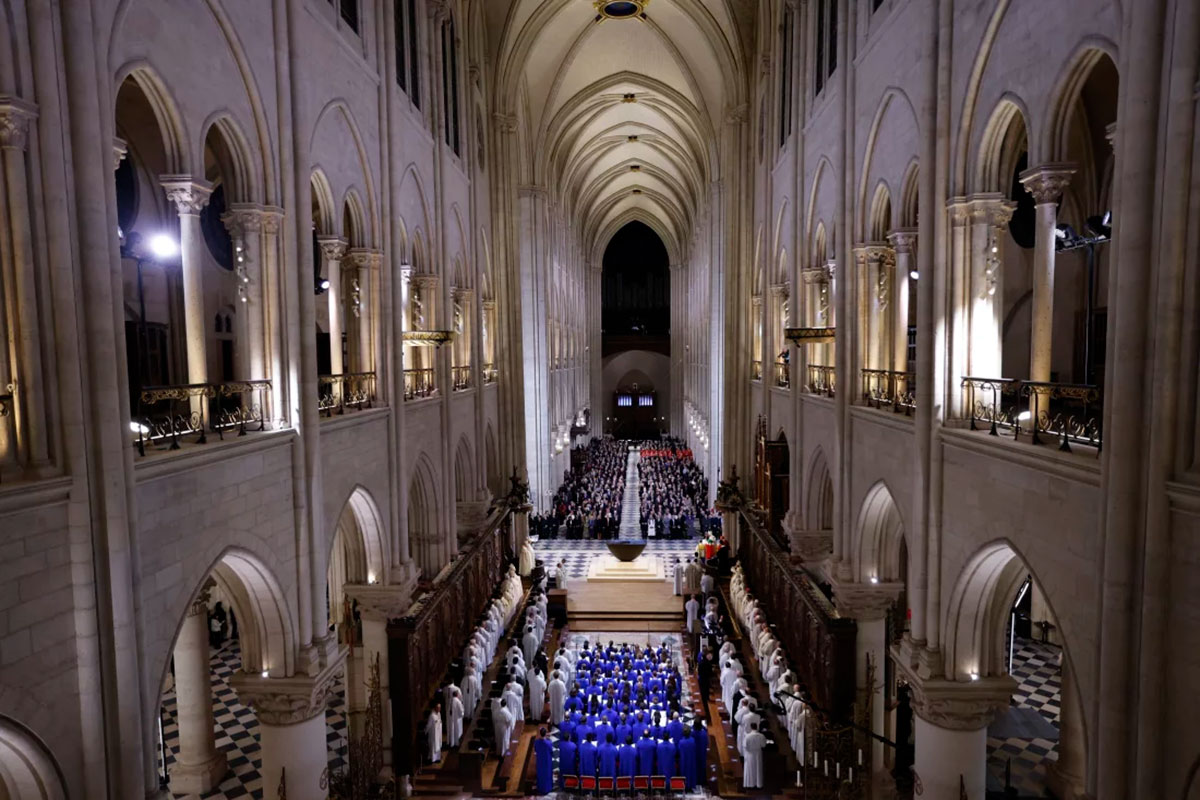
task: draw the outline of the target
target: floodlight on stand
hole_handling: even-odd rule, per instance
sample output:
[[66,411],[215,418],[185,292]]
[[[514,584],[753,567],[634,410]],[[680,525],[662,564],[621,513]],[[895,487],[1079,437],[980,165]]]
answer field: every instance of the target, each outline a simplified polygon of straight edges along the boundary
[[134,421],[130,421],[130,430],[134,433],[142,435],[150,433],[150,428],[144,424]]
[[916,270],[911,270],[909,276],[911,280],[919,280],[919,272]]
[[163,233],[159,233],[151,237],[148,243],[150,253],[157,259],[168,259],[173,257],[178,253],[179,249],[178,243],[174,239],[168,235]]
[[1090,233],[1098,239],[1102,239],[1106,240],[1111,238],[1112,228],[1111,229],[1112,216],[1111,211],[1107,211],[1100,215],[1092,216],[1087,218],[1086,222],[1086,226]]

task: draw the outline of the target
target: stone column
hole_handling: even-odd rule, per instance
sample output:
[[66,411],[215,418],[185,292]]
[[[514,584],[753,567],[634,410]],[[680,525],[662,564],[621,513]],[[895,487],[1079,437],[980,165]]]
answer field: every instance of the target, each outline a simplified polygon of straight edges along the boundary
[[[245,355],[246,360],[238,365],[238,377],[256,380],[266,378],[264,297],[262,290],[262,236],[264,213],[262,209],[252,205],[234,204],[222,219],[234,242],[234,269],[239,282],[238,291],[241,302],[240,314],[245,324],[239,334],[239,353]],[[253,402],[253,398],[245,398],[245,402]]]
[[788,301],[790,292],[788,284],[776,284],[769,288],[771,303],[770,311],[771,321],[770,329],[769,378],[771,384],[776,385],[776,365],[779,361],[779,355],[789,346],[783,335],[787,322],[783,315],[784,305]]
[[1020,174],[1019,179],[1036,201],[1035,256],[1034,260],[1030,366],[1029,379],[1036,382],[1050,381],[1052,356],[1055,249],[1057,226],[1057,201],[1067,187],[1075,169],[1071,164],[1047,164],[1028,169]]
[[1074,682],[1074,674],[1064,656],[1061,666],[1060,713],[1058,756],[1057,761],[1049,762],[1046,769],[1047,784],[1056,797],[1062,800],[1076,800],[1085,796],[1087,755],[1081,707]]
[[331,655],[326,665],[314,676],[297,675],[285,678],[266,678],[241,672],[237,673],[231,682],[241,701],[255,712],[258,720],[264,796],[270,798],[286,796],[290,800],[325,800],[328,796],[328,748],[326,734],[325,711],[328,699],[342,673],[345,651],[344,647]]
[[325,274],[329,284],[327,292],[330,346],[330,370],[332,375],[342,375],[345,371],[342,337],[344,322],[345,305],[343,295],[341,262],[347,251],[347,241],[335,236],[321,236],[318,241],[326,264]]
[[208,382],[206,340],[209,323],[205,308],[203,268],[206,247],[200,225],[200,213],[207,203],[212,190],[211,184],[185,175],[164,175],[160,180],[169,200],[176,205],[180,226],[180,254],[184,301],[184,314],[187,354],[187,382],[193,384]]
[[226,754],[216,748],[211,690],[209,638],[206,591],[190,607],[179,632],[174,651],[175,676],[180,752],[169,773],[170,789],[175,794],[202,794],[217,786],[228,770]]
[[862,307],[867,314],[863,355],[865,360],[862,366],[869,369],[889,369],[891,360],[889,313],[891,304],[892,286],[890,273],[894,267],[894,259],[890,248],[880,245],[871,245],[866,252],[866,271]]
[[371,372],[375,370],[374,320],[375,316],[373,305],[374,297],[371,289],[374,279],[374,268],[382,256],[378,251],[360,248],[356,248],[348,253],[352,265],[353,285],[349,306],[351,315],[355,318],[348,321],[356,326],[353,372]]
[[986,769],[987,727],[997,713],[1008,707],[1016,683],[1011,677],[985,678],[975,681],[921,680],[909,672],[907,676],[913,693],[915,754],[914,771],[923,789],[922,800],[959,800],[964,796],[973,800],[985,797]]
[[[884,735],[885,700],[884,685],[884,660],[887,656],[886,617],[904,588],[902,583],[844,583],[834,579],[833,584],[835,603],[841,615],[856,619],[858,627],[856,643],[856,671],[860,702],[870,702],[870,726],[872,733]],[[882,742],[872,740],[870,765],[873,771],[884,767]]]
[[411,604],[416,578],[415,573],[410,580],[399,585],[349,584],[344,587],[346,597],[357,602],[362,621],[364,659],[363,678],[369,678],[372,666],[378,658],[380,687],[383,715],[383,738],[382,742],[383,764],[381,775],[386,776],[392,775],[393,756],[391,699],[389,689],[389,669],[387,629],[388,620],[403,617]]
[[14,97],[0,97],[0,151],[2,155],[6,200],[0,200],[0,214],[7,208],[7,220],[0,215],[0,224],[7,227],[7,235],[12,251],[11,273],[0,278],[8,296],[9,335],[15,346],[16,362],[8,379],[13,385],[17,453],[24,466],[40,467],[49,461],[49,447],[38,308],[36,269],[33,254],[33,234],[28,204],[28,192],[25,153],[30,123],[37,117],[36,106]]
[[[888,236],[895,255],[892,307],[892,321],[893,325],[892,342],[891,369],[902,372],[908,371],[908,324],[909,314],[910,276],[915,264],[913,254],[917,239],[916,229],[897,229]],[[916,388],[909,386],[907,390],[912,391]]]
[[1001,247],[1003,228],[1011,218],[1016,205],[999,194],[974,195],[969,204],[971,221],[970,252],[971,261],[967,292],[970,323],[968,369],[970,375],[984,377],[1002,377],[1002,336],[1003,316],[1002,251]]
[[[970,318],[969,290],[970,284],[970,259],[968,239],[968,225],[970,218],[970,206],[965,197],[950,198],[946,206],[951,227],[950,231],[949,274],[946,281],[949,296],[948,309],[949,321],[947,338],[950,354],[947,379],[948,409],[950,417],[961,418],[965,410],[965,393],[960,386],[962,378],[972,374],[969,365],[970,344],[969,340]],[[924,608],[914,611],[912,631],[917,639],[924,640]]]
[[[513,509],[512,519],[513,541],[514,552],[519,565],[521,551],[529,535],[529,517],[533,505],[526,504]],[[522,572],[521,577],[529,577],[529,572]]]

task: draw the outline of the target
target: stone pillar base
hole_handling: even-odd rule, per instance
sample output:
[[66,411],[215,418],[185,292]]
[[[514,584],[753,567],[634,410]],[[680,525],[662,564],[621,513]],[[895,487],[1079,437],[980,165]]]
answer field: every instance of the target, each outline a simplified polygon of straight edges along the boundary
[[227,754],[223,751],[219,751],[206,761],[198,764],[184,764],[176,761],[169,771],[169,786],[171,793],[177,795],[202,794],[216,787],[228,771]]
[[1061,768],[1059,760],[1046,765],[1046,785],[1054,796],[1060,800],[1083,800],[1087,796],[1082,787],[1084,782],[1082,775],[1072,775]]

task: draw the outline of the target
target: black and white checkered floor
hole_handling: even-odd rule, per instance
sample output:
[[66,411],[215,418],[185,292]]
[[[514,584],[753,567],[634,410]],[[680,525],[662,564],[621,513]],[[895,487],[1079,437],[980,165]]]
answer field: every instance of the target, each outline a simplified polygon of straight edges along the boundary
[[[586,578],[592,557],[609,553],[605,541],[589,540],[574,540],[554,539],[534,543],[536,557],[548,566],[557,563],[560,558],[564,561],[565,570],[568,578],[574,579]],[[684,564],[689,556],[695,555],[697,540],[688,540],[648,539],[646,552],[667,556],[666,576],[669,580],[673,577],[674,557],[678,556]]]
[[1017,789],[1021,797],[1046,797],[1046,765],[1057,758],[1057,733],[1061,710],[1061,670],[1059,664],[1060,648],[1028,639],[1016,638],[1011,675],[1019,682],[1013,699],[1017,709],[1033,709],[1048,723],[1041,736],[1024,737],[1006,736],[996,723],[988,731],[988,791],[1002,791],[1005,786],[1006,761],[1010,769],[1012,787]]
[[[227,753],[229,772],[217,788],[203,795],[188,795],[187,800],[197,797],[207,798],[263,798],[257,719],[253,712],[240,703],[228,680],[241,666],[238,641],[229,640],[211,655],[212,702],[214,712],[217,748]],[[347,755],[347,727],[344,686],[339,686],[337,691],[331,695],[326,713],[330,773],[344,769]],[[162,703],[162,721],[168,771],[174,763],[179,750],[179,733],[176,718],[176,697],[173,689],[163,694]]]

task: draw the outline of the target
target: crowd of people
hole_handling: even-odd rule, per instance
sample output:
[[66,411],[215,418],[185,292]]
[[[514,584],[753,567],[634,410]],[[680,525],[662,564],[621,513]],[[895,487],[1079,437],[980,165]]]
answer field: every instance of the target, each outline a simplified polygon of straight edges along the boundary
[[[550,687],[550,723],[558,729],[557,756],[560,788],[569,785],[571,780],[585,777],[608,778],[647,776],[682,777],[688,790],[705,782],[708,738],[704,724],[687,725],[682,700],[682,681],[670,647],[642,647],[626,643],[592,647],[586,637],[575,637],[573,643],[557,652]],[[553,791],[553,755],[544,726],[535,744],[538,795]]]
[[668,438],[657,442],[649,442],[642,445],[638,463],[639,485],[640,525],[643,538],[688,538],[720,527],[719,517],[707,506],[708,482],[693,458],[692,451],[676,438]]
[[530,532],[540,539],[566,538],[571,539],[613,539],[618,538],[624,492],[628,451],[626,443],[607,438],[592,440],[584,450],[580,465],[567,471],[547,513],[531,515]]

